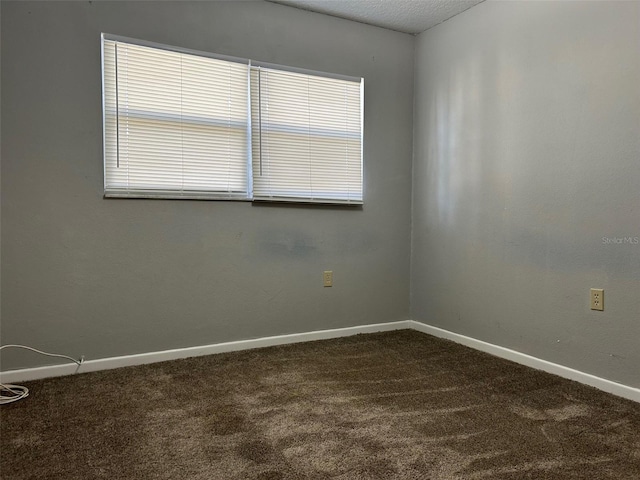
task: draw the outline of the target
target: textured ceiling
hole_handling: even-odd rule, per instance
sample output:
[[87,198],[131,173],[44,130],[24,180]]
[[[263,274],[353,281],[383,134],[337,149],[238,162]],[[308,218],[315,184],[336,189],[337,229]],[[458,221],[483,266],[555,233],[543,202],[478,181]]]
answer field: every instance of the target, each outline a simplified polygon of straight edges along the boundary
[[417,34],[442,22],[483,1],[484,0],[268,0],[277,3],[292,6],[303,9],[335,16],[406,33]]

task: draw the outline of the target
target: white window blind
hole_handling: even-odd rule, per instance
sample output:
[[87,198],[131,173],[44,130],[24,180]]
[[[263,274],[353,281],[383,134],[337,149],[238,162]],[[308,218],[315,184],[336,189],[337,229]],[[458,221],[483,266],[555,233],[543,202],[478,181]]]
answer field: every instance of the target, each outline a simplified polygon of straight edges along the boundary
[[361,204],[363,199],[361,81],[353,81],[268,68],[253,67],[251,75],[252,108],[253,190],[255,199],[267,200],[348,203]]
[[220,56],[104,34],[103,40],[104,196],[167,198],[218,198],[227,199],[362,204],[363,198],[363,80],[266,64],[251,65],[249,60]]
[[249,196],[248,172],[249,118],[248,94],[249,68],[247,64],[105,39],[103,45],[105,192],[106,196],[152,196],[197,198],[201,197],[245,198]]

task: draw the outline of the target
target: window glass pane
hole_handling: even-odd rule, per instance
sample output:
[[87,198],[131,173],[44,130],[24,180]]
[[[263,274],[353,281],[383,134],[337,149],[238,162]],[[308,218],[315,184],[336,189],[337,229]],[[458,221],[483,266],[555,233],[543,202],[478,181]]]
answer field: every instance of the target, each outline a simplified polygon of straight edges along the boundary
[[104,39],[105,165],[105,193],[137,195],[146,192],[164,192],[241,195],[247,197],[248,66],[239,63]]
[[254,165],[254,197],[261,199],[293,199],[315,201],[337,201],[362,203],[362,182],[361,85],[357,82],[257,67],[251,72],[253,133],[252,142]]

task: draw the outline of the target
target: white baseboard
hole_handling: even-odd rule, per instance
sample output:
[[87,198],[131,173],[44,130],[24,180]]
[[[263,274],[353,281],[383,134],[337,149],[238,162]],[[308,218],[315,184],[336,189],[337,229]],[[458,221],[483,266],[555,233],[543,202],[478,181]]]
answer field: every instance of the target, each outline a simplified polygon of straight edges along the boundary
[[513,350],[499,346],[416,321],[408,320],[410,328],[437,337],[447,339],[466,346],[530,367],[550,373],[591,386],[603,391],[638,402],[640,402],[640,389],[611,381],[561,365],[544,360]]
[[178,359],[280,345],[350,336],[363,333],[370,333],[411,328],[408,320],[350,327],[268,337],[177,349],[84,361],[80,366],[73,364],[56,365],[6,371],[0,373],[0,383],[11,383],[28,381],[73,374],[90,372],[159,362]]
[[635,401],[640,403],[640,389],[621,384],[506,348],[412,320],[393,322],[300,333],[221,343],[217,344],[106,358],[86,361],[80,366],[73,364],[57,365],[0,372],[0,383],[11,383],[28,381],[77,373],[83,373],[192,357],[280,345],[350,336],[358,334],[407,329],[411,329],[442,338],[524,365],[592,386],[606,392]]

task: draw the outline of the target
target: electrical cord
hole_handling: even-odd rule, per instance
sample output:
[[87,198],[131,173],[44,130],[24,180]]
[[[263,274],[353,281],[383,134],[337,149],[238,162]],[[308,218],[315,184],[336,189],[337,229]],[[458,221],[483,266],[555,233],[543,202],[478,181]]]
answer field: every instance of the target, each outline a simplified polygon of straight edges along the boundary
[[[11,403],[25,398],[29,395],[29,391],[26,387],[18,385],[0,383],[0,405]],[[19,348],[28,350],[47,356],[67,359],[77,364],[79,368],[84,362],[84,356],[81,356],[79,360],[73,358],[66,355],[45,352],[28,346],[13,344],[9,344],[7,345],[0,346],[0,350],[7,348]]]

